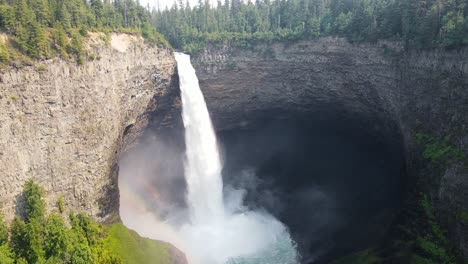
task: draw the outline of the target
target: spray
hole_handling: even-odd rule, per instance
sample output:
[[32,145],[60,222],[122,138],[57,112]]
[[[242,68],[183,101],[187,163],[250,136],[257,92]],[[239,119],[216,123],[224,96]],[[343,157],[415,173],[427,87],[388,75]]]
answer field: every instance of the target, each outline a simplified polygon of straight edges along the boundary
[[194,69],[190,62],[190,57],[184,54],[176,53],[181,92],[183,111],[183,121],[185,129],[186,152],[185,173],[187,188],[186,198],[189,212],[189,221],[177,228],[181,237],[188,246],[189,254],[195,257],[199,263],[208,264],[268,264],[296,264],[298,257],[295,244],[291,239],[287,229],[283,224],[266,212],[262,211],[250,211],[242,205],[245,191],[228,188],[223,202],[223,185],[221,171],[222,167],[216,137],[206,104]]

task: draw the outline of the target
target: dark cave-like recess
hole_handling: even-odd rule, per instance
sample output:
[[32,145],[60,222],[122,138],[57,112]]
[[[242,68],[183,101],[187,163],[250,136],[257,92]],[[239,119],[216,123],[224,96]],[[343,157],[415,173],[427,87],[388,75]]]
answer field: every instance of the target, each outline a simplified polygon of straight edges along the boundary
[[[235,116],[235,122],[225,118],[224,113],[211,113],[217,127],[223,128],[217,132],[224,167],[223,176],[226,191],[231,187],[246,189],[246,205],[253,209],[265,209],[284,223],[289,229],[299,248],[303,263],[325,263],[355,251],[378,246],[380,242],[384,242],[390,226],[403,203],[406,190],[406,172],[404,143],[398,127],[387,115],[376,113],[351,113],[335,105],[316,106],[317,111],[297,112],[286,109],[263,110],[258,112]],[[186,207],[184,199],[186,190],[183,172],[184,148],[184,132],[179,119],[177,125],[159,129],[149,127],[146,134],[140,139],[140,145],[120,161],[121,169],[127,168],[132,172],[129,179],[121,177],[120,181],[143,198],[154,211],[162,217],[175,208]]]
[[224,161],[223,175],[225,184],[247,189],[246,204],[251,208],[264,208],[277,217],[286,224],[297,243],[304,263],[323,263],[358,250],[376,245],[385,238],[387,230],[404,199],[405,161],[402,140],[397,128],[383,130],[378,128],[388,126],[388,120],[365,120],[366,117],[341,118],[332,114],[327,116],[310,114],[284,115],[280,118],[265,114],[263,118],[248,121],[252,125],[218,132],[219,139]]

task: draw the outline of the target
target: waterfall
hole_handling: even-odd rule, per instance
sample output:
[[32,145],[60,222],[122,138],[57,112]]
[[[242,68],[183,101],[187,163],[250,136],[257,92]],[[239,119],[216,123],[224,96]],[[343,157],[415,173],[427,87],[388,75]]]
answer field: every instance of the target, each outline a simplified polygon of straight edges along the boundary
[[249,210],[243,206],[244,190],[234,190],[231,186],[223,201],[223,185],[221,172],[222,168],[215,134],[202,92],[201,92],[195,71],[190,62],[190,56],[176,52],[175,56],[177,61],[183,109],[182,113],[185,130],[186,150],[186,159],[184,168],[187,187],[186,199],[189,212],[189,221],[179,227],[175,227],[188,247],[188,254],[196,259],[191,261],[200,264],[297,264],[298,255],[295,244],[290,237],[287,228],[267,212]]
[[194,224],[211,222],[216,221],[222,221],[224,211],[222,197],[222,192],[221,163],[218,150],[217,142],[213,127],[203,95],[200,89],[195,71],[190,62],[190,56],[185,54],[176,53],[176,57],[178,68],[182,102],[182,113],[185,130],[186,151],[185,174],[187,185],[187,200],[190,210],[191,220]]

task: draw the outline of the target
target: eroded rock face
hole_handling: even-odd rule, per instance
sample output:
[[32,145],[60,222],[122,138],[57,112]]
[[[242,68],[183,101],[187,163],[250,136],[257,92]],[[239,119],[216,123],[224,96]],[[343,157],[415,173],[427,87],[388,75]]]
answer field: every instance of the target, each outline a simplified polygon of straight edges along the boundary
[[377,44],[350,44],[346,40],[337,38],[322,38],[317,40],[286,44],[282,43],[257,45],[251,48],[236,48],[228,46],[207,49],[192,59],[217,130],[248,128],[267,115],[285,119],[297,114],[304,116],[312,113],[325,119],[332,118],[360,122],[363,131],[384,137],[391,143],[393,137],[403,136],[408,175],[408,187],[430,193],[433,201],[440,210],[452,238],[468,257],[466,237],[468,226],[458,219],[455,213],[468,208],[468,168],[460,161],[446,165],[441,173],[430,171],[428,176],[420,170],[421,155],[421,147],[414,141],[416,134],[428,134],[435,138],[441,138],[451,133],[454,146],[462,150],[467,154],[468,122],[468,50],[440,51],[415,51],[407,52],[397,43],[382,42]]
[[341,112],[348,117],[352,114],[374,115],[381,114],[390,116],[395,107],[391,104],[397,101],[399,73],[392,69],[393,65],[392,61],[383,55],[378,48],[351,45],[342,39],[321,39],[315,42],[304,42],[288,45],[284,44],[262,45],[250,50],[242,50],[226,47],[220,50],[209,50],[194,59],[197,72],[211,111],[218,127],[245,125],[251,115],[260,115],[270,111],[281,115],[285,110],[300,113],[307,113],[313,111],[328,113],[330,108],[335,112]]
[[171,50],[147,47],[142,39],[126,35],[114,35],[109,48],[98,36],[91,37],[87,42],[90,53],[96,54],[98,59],[79,65],[61,60],[51,60],[43,63],[44,67],[30,66],[19,69],[10,69],[0,73],[0,171],[2,175],[0,181],[0,201],[7,219],[12,219],[17,203],[21,206],[19,195],[26,180],[31,178],[45,188],[49,210],[54,210],[59,195],[63,195],[66,207],[75,211],[83,211],[103,221],[108,215],[118,213],[117,160],[120,153],[148,123],[148,113],[158,105],[160,100],[178,88],[174,83],[175,62]]

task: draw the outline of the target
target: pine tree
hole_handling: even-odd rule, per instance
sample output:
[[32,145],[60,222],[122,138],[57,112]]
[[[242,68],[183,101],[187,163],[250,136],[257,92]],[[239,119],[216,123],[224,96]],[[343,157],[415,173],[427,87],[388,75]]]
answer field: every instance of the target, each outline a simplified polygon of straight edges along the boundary
[[44,238],[45,233],[44,232],[44,227],[42,222],[38,219],[31,219],[26,225],[24,236],[25,248],[24,247],[25,253],[24,258],[30,263],[41,263],[45,261]]
[[11,224],[10,231],[10,245],[17,258],[24,257],[26,254],[27,241],[26,240],[26,223],[16,216],[13,220]]
[[29,34],[30,32],[29,41],[29,49],[28,53],[31,57],[36,58],[42,58],[46,57],[49,53],[48,47],[48,43],[49,43],[45,36],[43,28],[37,23],[33,23],[30,27],[30,29]]
[[36,184],[30,178],[26,183],[23,190],[23,194],[25,199],[25,206],[26,222],[34,219],[40,221],[44,220],[45,212],[45,203],[43,199],[44,191],[40,186]]
[[64,221],[61,216],[57,215],[50,215],[47,219],[46,223],[45,238],[45,254],[47,259],[53,257],[60,257],[66,252],[70,245],[71,241]]
[[[5,63],[9,61],[10,59],[10,57],[9,52],[5,43],[1,40],[0,41],[0,63]],[[1,226],[0,228],[0,245],[2,240],[1,237]],[[1,215],[0,218],[1,219],[2,219]]]
[[67,57],[67,48],[69,44],[69,40],[67,35],[63,27],[60,23],[56,23],[54,26],[53,38],[55,47],[63,57]]
[[0,7],[0,29],[6,32],[11,33],[12,33],[14,25],[16,24],[15,10],[13,6],[6,4],[1,4]]
[[8,241],[8,229],[5,222],[4,223],[4,218],[2,213],[0,213],[0,246],[6,245]]

